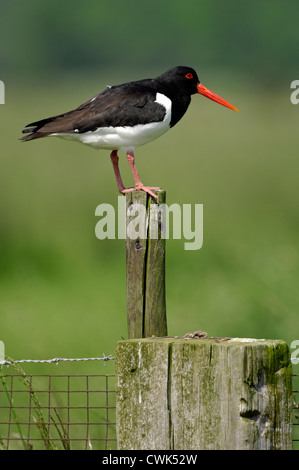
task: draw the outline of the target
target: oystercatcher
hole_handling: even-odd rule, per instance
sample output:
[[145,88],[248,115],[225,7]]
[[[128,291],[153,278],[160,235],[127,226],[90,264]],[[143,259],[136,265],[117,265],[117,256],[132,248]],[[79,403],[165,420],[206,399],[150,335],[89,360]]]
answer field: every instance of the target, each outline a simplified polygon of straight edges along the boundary
[[[176,124],[184,115],[191,101],[191,95],[199,93],[216,102],[233,110],[238,111],[235,107],[209,90],[201,84],[194,69],[184,66],[176,66],[156,78],[140,80],[109,87],[75,109],[71,111],[28,124],[22,132],[28,134],[19,140],[28,141],[47,136],[55,136],[78,141],[98,149],[108,149],[112,151],[110,155],[119,191],[123,194],[135,190],[142,190],[157,198],[153,191],[160,188],[144,186],[140,179],[135,164],[134,152],[135,148],[156,139]],[[135,188],[125,188],[120,175],[118,151],[126,152],[127,158],[132,171],[135,183]]]

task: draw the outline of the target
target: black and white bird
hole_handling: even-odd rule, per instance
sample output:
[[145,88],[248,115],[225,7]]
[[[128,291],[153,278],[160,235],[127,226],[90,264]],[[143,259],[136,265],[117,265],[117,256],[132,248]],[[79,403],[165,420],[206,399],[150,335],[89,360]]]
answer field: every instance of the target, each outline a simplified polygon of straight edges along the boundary
[[[28,124],[22,132],[27,135],[19,140],[28,141],[49,136],[55,136],[78,141],[98,149],[107,149],[112,151],[110,155],[119,191],[123,194],[133,190],[142,190],[148,193],[153,197],[157,197],[152,191],[160,188],[144,186],[140,179],[135,164],[134,152],[136,148],[157,138],[171,128],[183,117],[189,106],[193,94],[199,93],[216,102],[233,110],[238,111],[235,107],[209,90],[200,83],[196,72],[192,68],[184,66],[176,66],[154,79],[145,79],[108,87],[103,91],[71,111]],[[118,162],[118,151],[125,152],[132,171],[136,187],[130,188],[125,188],[121,178]]]

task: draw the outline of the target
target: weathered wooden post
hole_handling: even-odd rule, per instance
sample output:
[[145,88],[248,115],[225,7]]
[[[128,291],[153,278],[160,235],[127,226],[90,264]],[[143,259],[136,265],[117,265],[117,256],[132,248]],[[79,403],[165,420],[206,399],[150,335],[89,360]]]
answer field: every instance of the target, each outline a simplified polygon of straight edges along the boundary
[[143,191],[135,191],[127,193],[126,200],[127,219],[126,224],[127,228],[126,241],[127,273],[127,312],[128,338],[143,338],[153,336],[167,336],[166,306],[165,297],[165,240],[162,236],[160,205],[165,203],[165,191],[154,191],[159,197],[155,200]]
[[181,338],[165,337],[167,333],[165,298],[165,239],[162,235],[164,228],[160,208],[165,201],[165,191],[158,191],[157,202],[143,192],[134,191],[126,195],[127,223],[126,249],[127,253],[127,312],[129,340],[118,342],[116,350],[116,389],[117,437],[119,450],[176,450],[233,449],[237,450],[292,449],[292,368],[287,344],[279,340],[270,340],[214,338],[195,339],[189,336]]
[[124,341],[117,343],[116,360],[117,425],[118,450],[271,450],[288,450],[292,448],[292,369],[288,347],[284,341],[276,340],[237,339],[199,339],[150,338]]

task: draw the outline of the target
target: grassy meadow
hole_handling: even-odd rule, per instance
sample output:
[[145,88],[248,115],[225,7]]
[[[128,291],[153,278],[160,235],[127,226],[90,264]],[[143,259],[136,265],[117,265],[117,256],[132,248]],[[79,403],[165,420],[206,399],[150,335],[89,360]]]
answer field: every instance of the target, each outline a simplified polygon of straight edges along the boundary
[[[169,335],[180,335],[201,329],[211,336],[229,336],[284,339],[289,343],[298,338],[299,278],[298,229],[298,176],[299,172],[298,147],[298,108],[290,103],[288,82],[280,91],[259,89],[257,84],[217,80],[222,71],[202,83],[239,108],[240,112],[236,113],[199,96],[194,96],[188,113],[176,127],[156,141],[136,150],[136,163],[143,183],[166,188],[168,204],[200,203],[204,204],[204,244],[199,251],[184,251],[184,240],[167,240],[167,313]],[[0,338],[5,344],[6,354],[14,358],[91,357],[114,353],[115,342],[126,337],[125,240],[98,240],[95,236],[95,209],[99,203],[112,203],[116,209],[118,193],[108,152],[54,138],[25,143],[17,141],[25,124],[75,107],[102,89],[110,81],[81,80],[68,77],[37,84],[31,83],[21,87],[16,81],[6,88],[6,104],[0,107],[1,133],[0,212],[1,216],[0,299]],[[67,365],[30,366],[30,372],[61,373],[86,369],[86,364]],[[121,154],[120,165],[125,184],[131,187],[133,180],[125,156]],[[108,373],[113,369],[113,364],[90,363],[87,368]],[[119,75],[112,84],[133,78],[127,74]]]
[[[298,116],[299,108],[290,103],[288,83],[284,93],[259,89],[248,83],[216,80],[214,74],[204,84],[240,109],[238,114],[199,96],[194,96],[188,113],[176,127],[156,141],[136,150],[136,163],[143,183],[166,188],[168,204],[204,204],[204,244],[199,251],[184,251],[184,240],[167,240],[167,313],[169,335],[180,335],[198,330],[206,331],[209,336],[228,336],[285,339],[290,345],[298,336],[299,289],[298,219]],[[117,211],[118,194],[108,151],[96,151],[86,146],[56,138],[52,138],[26,143],[18,142],[23,126],[30,122],[71,109],[98,92],[111,80],[99,82],[68,78],[23,86],[13,81],[6,91],[6,104],[0,107],[1,132],[0,212],[1,216],[0,297],[0,339],[4,342],[6,354],[14,359],[48,359],[56,357],[93,357],[114,354],[116,341],[127,337],[126,314],[125,240],[98,240],[95,235],[96,218],[95,209],[100,203],[111,203]],[[27,374],[108,374],[114,372],[114,361],[105,363],[97,362],[21,365]],[[120,165],[125,185],[132,186],[133,179],[125,157],[121,154]],[[115,83],[132,79],[128,74],[119,75]],[[4,374],[15,373],[11,367],[3,370]],[[19,411],[18,420],[27,419]],[[1,428],[1,435],[6,436],[6,430]],[[51,436],[56,433],[52,426]]]
[[[291,83],[298,78],[298,1],[290,0],[287,7],[281,2],[236,2],[232,0],[208,2],[193,0],[187,6],[179,0],[156,2],[43,1],[29,0],[24,2],[1,2],[0,29],[0,103],[2,81],[5,86],[5,103],[0,105],[0,339],[5,344],[5,354],[14,359],[86,358],[114,354],[116,342],[127,337],[126,304],[126,263],[125,240],[100,240],[95,237],[96,209],[99,204],[112,204],[116,211],[119,195],[108,151],[101,151],[54,137],[24,143],[18,140],[25,124],[73,109],[109,85],[158,75],[178,64],[193,66],[205,86],[240,109],[238,114],[201,96],[194,96],[187,114],[174,128],[157,140],[136,150],[136,165],[144,185],[159,186],[167,191],[167,204],[203,204],[203,247],[198,251],[184,250],[185,239],[168,239],[166,245],[166,283],[168,335],[180,335],[201,330],[212,336],[283,339],[292,347],[299,338],[299,180],[299,106],[291,103]],[[84,423],[74,429],[73,436],[94,438],[107,432],[103,426],[85,426],[87,420],[114,423],[115,417],[106,415],[107,395],[102,393],[104,408],[90,410],[85,404],[101,402],[89,393],[76,393],[87,384],[85,375],[114,374],[115,363],[94,361],[56,364],[21,364],[27,376],[36,374],[33,385],[43,406],[59,405],[69,398],[60,390],[67,385],[61,377],[51,378],[54,391],[51,397],[41,391],[48,374],[81,374],[81,383],[71,380],[74,392],[69,400],[79,413],[70,417],[61,405],[61,420]],[[4,384],[0,375],[0,407],[7,406],[11,386],[15,406],[28,406],[28,393],[18,394],[11,381],[17,369],[4,367],[1,372],[9,376]],[[125,186],[132,186],[133,178],[124,153],[120,155],[120,167]],[[38,418],[39,406],[35,409],[16,408],[18,422],[27,422],[29,413]],[[2,407],[0,421],[0,451],[8,432]],[[53,439],[58,436],[46,408],[43,422]],[[10,433],[29,437],[28,429],[18,429],[15,418]],[[13,384],[24,392],[25,378],[17,376]],[[30,439],[39,432],[31,420]],[[299,381],[299,364],[292,369]],[[11,443],[18,449],[25,443]],[[293,437],[299,439],[298,425]],[[292,386],[298,391],[298,380]],[[13,419],[14,410],[7,408]],[[112,425],[111,438],[116,436]]]

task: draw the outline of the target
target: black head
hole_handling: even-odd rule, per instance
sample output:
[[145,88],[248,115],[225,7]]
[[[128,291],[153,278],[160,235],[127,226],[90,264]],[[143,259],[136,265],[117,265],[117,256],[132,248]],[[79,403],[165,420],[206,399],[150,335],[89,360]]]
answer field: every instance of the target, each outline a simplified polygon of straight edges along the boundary
[[174,86],[178,88],[183,92],[189,95],[198,93],[197,87],[200,82],[198,78],[197,74],[194,69],[186,66],[176,66],[158,77],[157,76],[157,80],[162,83],[169,86]]
[[238,109],[208,89],[200,83],[199,79],[195,70],[189,67],[183,66],[176,66],[158,77],[157,76],[157,80],[166,87],[171,90],[180,90],[181,95],[190,96],[194,94],[198,93],[228,108],[233,110],[238,111]]

